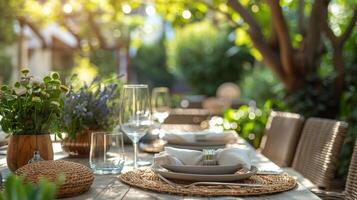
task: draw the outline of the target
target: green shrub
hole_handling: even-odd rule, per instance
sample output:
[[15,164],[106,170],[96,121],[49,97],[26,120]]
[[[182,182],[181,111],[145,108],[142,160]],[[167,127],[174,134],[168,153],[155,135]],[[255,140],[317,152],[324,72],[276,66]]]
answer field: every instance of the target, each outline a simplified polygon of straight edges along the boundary
[[344,51],[344,55],[346,60],[346,73],[345,82],[346,88],[343,94],[340,104],[340,109],[339,118],[349,123],[349,127],[342,149],[340,159],[340,164],[338,172],[338,177],[346,178],[348,171],[351,157],[357,136],[357,78],[357,56],[356,58],[357,47],[354,41],[357,41],[357,31],[354,32],[356,33],[352,35],[349,41],[345,46],[346,51]]
[[13,65],[12,65],[10,57],[6,56],[2,50],[0,48],[0,84],[3,83],[8,83],[10,80],[13,69]]
[[164,86],[168,87],[172,86],[174,80],[174,76],[167,70],[166,48],[164,44],[163,39],[159,40],[159,41],[152,44],[143,44],[138,50],[136,56],[132,60],[132,66],[135,70],[137,74],[138,80],[140,82],[148,84],[153,87]]
[[118,59],[116,58],[117,56],[115,51],[111,50],[105,50],[97,49],[93,51],[91,51],[90,56],[90,62],[94,64],[96,67],[98,71],[98,75],[99,74],[102,76],[107,76],[113,73],[116,73],[117,71],[117,65]]
[[257,108],[253,106],[248,106],[244,105],[237,109],[229,109],[225,111],[223,115],[224,117],[224,128],[226,129],[235,130],[239,135],[250,143],[253,147],[258,148],[260,144],[262,137],[264,133],[266,123],[270,113],[272,106],[272,102],[268,100],[261,109]]
[[233,40],[229,41],[229,30],[224,27],[219,28],[206,21],[188,25],[181,29],[178,28],[176,38],[170,43],[169,50],[169,63],[171,68],[185,79],[196,93],[211,95],[215,95],[216,90],[219,85],[225,82],[235,82],[239,80],[243,72],[244,67],[250,67],[254,60],[245,46],[236,46]]
[[266,101],[269,100],[273,102],[274,108],[281,110],[288,109],[284,102],[284,95],[285,95],[283,86],[280,82],[275,76],[270,69],[265,66],[258,65],[251,70],[247,71],[242,79],[238,84],[241,89],[241,98],[243,99],[254,100],[258,106],[263,106]]

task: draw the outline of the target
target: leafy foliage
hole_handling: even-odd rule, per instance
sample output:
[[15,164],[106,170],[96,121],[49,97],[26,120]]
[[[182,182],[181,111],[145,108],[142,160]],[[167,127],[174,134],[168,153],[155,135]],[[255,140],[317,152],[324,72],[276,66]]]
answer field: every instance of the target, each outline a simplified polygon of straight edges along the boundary
[[242,80],[238,84],[241,89],[241,98],[244,99],[254,100],[258,106],[263,106],[267,100],[274,101],[274,107],[278,109],[286,109],[286,106],[284,102],[284,98],[285,94],[282,85],[272,72],[264,66],[260,66],[258,62],[257,62],[255,67],[251,70],[247,71],[243,76]]
[[351,42],[346,44],[346,49],[349,49],[349,51],[345,51],[345,57],[347,61],[346,70],[346,75],[345,82],[346,88],[341,100],[339,118],[349,123],[349,127],[342,149],[340,159],[340,165],[338,173],[338,176],[346,178],[348,171],[352,153],[353,149],[357,136],[357,83],[357,58],[354,53],[357,52],[357,47],[354,41],[357,41],[357,30],[351,37]]
[[0,36],[0,43],[3,44],[9,43],[13,42],[16,37],[13,24],[16,18],[17,11],[23,2],[22,0],[16,1],[18,0],[0,0],[0,19],[1,17],[0,24],[0,31],[1,29]]
[[138,50],[137,54],[132,60],[132,65],[137,73],[138,78],[139,82],[149,83],[148,84],[153,87],[162,86],[166,86],[170,87],[172,85],[174,78],[172,74],[168,72],[166,58],[166,50],[163,39],[159,40],[159,41],[152,44],[143,44]]
[[83,86],[76,90],[75,88],[76,76],[72,77],[72,88],[65,97],[62,117],[63,117],[62,123],[65,131],[69,134],[70,137],[75,138],[76,134],[81,132],[86,129],[104,130],[110,128],[114,123],[117,112],[117,104],[116,100],[119,94],[119,91],[121,87],[121,82],[116,76],[106,79],[102,79],[99,77],[95,78],[92,83],[87,86],[86,82]]
[[183,28],[178,30],[176,38],[171,44],[170,51],[170,65],[180,73],[181,73],[195,91],[196,92],[201,94],[214,95],[219,85],[225,82],[234,82],[238,80],[243,72],[244,65],[248,65],[254,63],[254,59],[249,53],[245,46],[235,46],[234,41],[229,41],[229,30],[224,28],[220,29],[216,28],[209,22],[201,22],[188,25]]
[[95,65],[98,70],[98,74],[102,75],[103,76],[108,76],[113,73],[115,73],[117,69],[116,70],[117,61],[115,57],[115,52],[106,50],[94,50],[96,51],[92,51],[90,57],[90,61]]
[[60,131],[60,127],[58,126],[63,105],[63,101],[61,98],[62,93],[67,92],[67,87],[60,84],[61,83],[59,74],[54,72],[50,75],[43,78],[43,82],[35,81],[32,76],[29,75],[29,70],[25,69],[22,73],[21,81],[15,83],[13,89],[7,85],[1,86],[0,97],[0,113],[3,117],[0,122],[2,129],[7,133],[15,135],[30,135],[43,134],[56,133]]
[[267,101],[261,109],[257,108],[254,106],[250,106],[244,105],[235,110],[236,109],[229,109],[225,111],[223,115],[224,117],[224,129],[232,129],[236,131],[241,137],[245,139],[256,148],[258,148],[260,144],[261,139],[264,133],[266,123],[272,108],[272,101]]
[[0,200],[50,200],[55,199],[55,196],[57,187],[55,183],[53,183],[49,182],[44,179],[40,180],[38,185],[33,184],[31,183],[25,182],[24,178],[18,176],[10,175],[7,179],[5,183],[5,188],[0,194]]
[[12,72],[13,67],[11,61],[10,57],[4,54],[4,53],[0,47],[0,80],[0,85],[3,81],[3,83],[7,83],[10,80]]

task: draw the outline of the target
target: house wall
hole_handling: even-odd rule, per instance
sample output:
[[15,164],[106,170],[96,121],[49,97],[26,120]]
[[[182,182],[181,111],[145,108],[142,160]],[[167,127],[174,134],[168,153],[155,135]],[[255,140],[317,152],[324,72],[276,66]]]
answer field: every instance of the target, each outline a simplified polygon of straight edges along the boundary
[[38,48],[30,50],[28,65],[28,67],[30,70],[33,76],[40,78],[42,78],[47,75],[48,75],[52,68],[51,50],[47,48]]

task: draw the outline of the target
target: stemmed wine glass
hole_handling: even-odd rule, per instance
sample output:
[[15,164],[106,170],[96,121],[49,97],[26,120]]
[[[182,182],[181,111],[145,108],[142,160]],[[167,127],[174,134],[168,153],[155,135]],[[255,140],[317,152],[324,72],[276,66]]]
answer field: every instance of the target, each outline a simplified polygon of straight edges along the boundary
[[161,125],[169,115],[171,107],[171,102],[170,98],[169,89],[166,87],[158,87],[153,89],[152,94],[152,100],[151,100],[153,112],[153,118],[158,121],[160,125],[159,130],[159,137],[161,141],[159,142],[162,142],[162,138],[164,135],[164,133],[161,128]]
[[121,100],[120,123],[122,131],[132,140],[134,148],[134,169],[138,167],[137,161],[138,149],[138,143],[141,138],[147,133],[152,124],[151,108],[148,87],[147,85],[139,84],[128,84],[124,86]]

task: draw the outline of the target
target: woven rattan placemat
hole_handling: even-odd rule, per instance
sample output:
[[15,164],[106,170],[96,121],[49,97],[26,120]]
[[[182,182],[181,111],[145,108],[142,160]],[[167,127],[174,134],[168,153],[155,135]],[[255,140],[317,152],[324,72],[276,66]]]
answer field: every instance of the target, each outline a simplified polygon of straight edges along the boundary
[[[292,189],[296,186],[296,182],[294,178],[286,174],[278,175],[255,175],[248,179],[240,182],[245,183],[254,183],[266,185],[263,187],[259,187],[221,186],[193,186],[188,188],[180,187],[175,187],[166,183],[159,178],[150,168],[145,168],[127,172],[120,176],[121,181],[127,184],[141,188],[151,190],[162,193],[168,193],[182,195],[212,196],[248,196],[257,195],[270,194],[287,191]],[[175,181],[174,182],[179,185],[186,185],[191,182]]]

